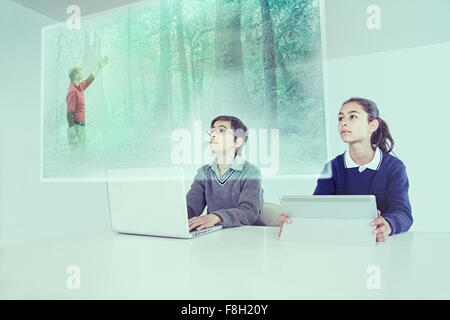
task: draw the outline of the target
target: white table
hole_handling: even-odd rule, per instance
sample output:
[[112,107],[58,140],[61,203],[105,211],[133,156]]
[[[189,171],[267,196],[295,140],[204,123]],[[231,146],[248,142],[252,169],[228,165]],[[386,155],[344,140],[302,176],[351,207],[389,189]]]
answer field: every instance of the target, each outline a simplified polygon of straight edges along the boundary
[[[5,299],[183,299],[450,299],[450,234],[410,232],[394,236],[385,243],[379,243],[373,248],[311,244],[281,241],[277,237],[278,228],[268,227],[240,227],[221,230],[198,238],[189,240],[115,234],[107,230],[25,243],[11,243],[3,246],[0,252],[0,298]],[[68,289],[67,280],[72,275],[65,273],[69,265],[77,265],[80,269],[80,289]]]

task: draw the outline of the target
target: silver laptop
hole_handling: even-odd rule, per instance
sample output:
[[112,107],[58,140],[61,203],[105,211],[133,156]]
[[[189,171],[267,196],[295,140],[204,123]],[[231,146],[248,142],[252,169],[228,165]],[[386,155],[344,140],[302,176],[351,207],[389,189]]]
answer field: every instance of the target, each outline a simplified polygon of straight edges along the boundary
[[282,233],[280,239],[305,242],[349,244],[367,246],[373,246],[376,242],[376,236],[372,234],[374,226],[370,226],[370,222],[377,218],[377,213],[376,200],[374,195],[328,195],[306,196],[289,196],[280,196],[280,202],[283,213],[290,217],[292,224],[284,224]]
[[115,168],[106,170],[107,191],[111,225],[113,231],[121,233],[180,238],[192,238],[222,229],[221,225],[197,231],[189,232],[186,199],[186,192],[183,169],[179,167],[150,167],[148,168]]

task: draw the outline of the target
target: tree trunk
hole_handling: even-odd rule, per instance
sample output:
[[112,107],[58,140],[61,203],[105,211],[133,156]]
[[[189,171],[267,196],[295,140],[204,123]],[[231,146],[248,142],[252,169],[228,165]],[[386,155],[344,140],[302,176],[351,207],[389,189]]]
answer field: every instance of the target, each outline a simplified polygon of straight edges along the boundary
[[128,123],[132,126],[134,117],[133,112],[134,107],[133,102],[133,90],[132,79],[133,81],[132,62],[131,64],[132,59],[131,54],[132,50],[131,46],[132,46],[131,36],[132,38],[131,29],[131,21],[132,23],[131,14],[131,9],[128,9],[127,16],[127,49],[128,47],[127,54],[127,108],[126,113],[128,116]]
[[160,46],[159,69],[157,97],[156,114],[159,123],[164,126],[171,122],[171,97],[170,99],[171,91],[171,55],[170,32],[170,18],[167,0],[160,0]]
[[140,55],[140,65],[141,71],[140,69],[141,77],[141,85],[143,104],[142,110],[146,115],[148,111],[148,102],[146,80],[147,79],[146,74],[146,70],[145,66],[144,61],[145,54],[143,54],[145,52],[143,48],[142,49],[142,45],[140,50],[142,54]]
[[178,50],[179,66],[181,74],[180,82],[182,102],[183,108],[183,118],[185,125],[189,122],[191,118],[190,96],[189,87],[189,83],[187,65],[185,46],[183,26],[183,4],[182,0],[177,0],[177,3],[175,4],[176,24],[176,29],[178,46]]
[[215,113],[226,113],[232,115],[239,115],[248,114],[251,108],[251,104],[245,80],[243,64],[243,60],[241,38],[241,5],[240,0],[216,0],[215,60],[216,71],[213,92],[213,103]]
[[[107,100],[105,92],[105,85],[104,78],[103,76],[100,80],[100,83],[99,88],[100,86],[102,100],[104,104],[104,108],[106,115],[107,113],[106,120],[106,125],[110,125],[109,124],[112,118],[111,114],[110,105],[107,104]],[[99,54],[98,56],[100,60],[103,56],[102,47],[102,40],[100,35],[99,40]]]
[[[61,113],[59,111],[60,106],[58,102],[59,100],[59,91],[58,89],[59,85],[55,85],[55,112],[54,117],[51,117],[52,120],[54,120],[55,126],[52,127],[53,131],[52,134],[55,140],[54,142],[54,146],[60,145],[58,140],[60,139],[58,127],[59,129],[59,124],[62,120],[66,125],[67,121],[65,116],[67,112],[66,98],[64,101],[63,107]],[[61,32],[58,36],[58,45],[56,61],[56,65],[60,66],[61,55],[62,37]],[[55,73],[55,83],[59,84],[59,73]],[[64,117],[61,117],[60,114],[64,115]],[[66,81],[67,83],[70,81]]]
[[282,78],[282,86],[283,90],[282,95],[287,94],[290,99],[293,99],[295,95],[296,89],[298,90],[300,83],[294,78],[286,65],[285,59],[282,52],[280,48],[279,39],[275,39],[275,52],[276,64],[280,67]]
[[193,109],[191,115],[193,118],[197,118],[199,106],[198,107],[197,84],[196,76],[195,61],[194,57],[195,53],[194,48],[192,42],[190,42],[190,59],[191,79],[192,87],[193,95],[192,93],[193,101]]
[[260,0],[262,20],[263,44],[263,57],[264,71],[265,93],[265,110],[266,120],[269,120],[268,123],[277,124],[278,117],[277,102],[277,93],[276,88],[277,84],[275,54],[274,31],[270,12],[268,0]]

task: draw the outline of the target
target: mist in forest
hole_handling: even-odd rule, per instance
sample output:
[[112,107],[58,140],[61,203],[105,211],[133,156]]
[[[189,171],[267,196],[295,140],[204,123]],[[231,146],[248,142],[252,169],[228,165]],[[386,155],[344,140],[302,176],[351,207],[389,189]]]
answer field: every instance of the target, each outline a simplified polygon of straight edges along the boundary
[[[43,28],[42,93],[42,174],[43,179],[104,178],[106,168],[163,165],[179,165],[195,169],[211,160],[206,132],[212,119],[219,115],[232,115],[240,118],[251,132],[243,155],[262,169],[264,175],[302,175],[319,173],[327,158],[319,0],[161,0],[144,2],[105,13],[81,18],[81,29],[68,29],[65,23]],[[85,92],[86,116],[86,144],[84,148],[73,148],[67,141],[67,114],[66,97],[70,82],[67,72],[73,63],[78,62],[83,68],[84,80],[93,71],[103,56],[108,56],[110,61]]]

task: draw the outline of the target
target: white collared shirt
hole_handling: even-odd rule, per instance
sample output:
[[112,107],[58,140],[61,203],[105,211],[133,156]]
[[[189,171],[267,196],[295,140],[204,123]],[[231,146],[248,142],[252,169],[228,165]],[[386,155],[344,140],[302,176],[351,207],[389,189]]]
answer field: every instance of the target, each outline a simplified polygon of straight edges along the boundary
[[[242,171],[244,166],[245,160],[244,158],[238,155],[236,155],[231,164],[230,168],[234,170]],[[215,157],[211,163],[209,165],[216,173],[219,178],[220,176],[220,175],[217,163],[217,157]]]
[[358,167],[358,172],[363,172],[366,168],[376,171],[378,171],[382,161],[382,154],[381,150],[377,147],[373,158],[370,162],[362,166],[359,165],[354,162],[350,155],[350,154],[349,150],[346,151],[344,155],[344,162],[345,168],[354,168]]

